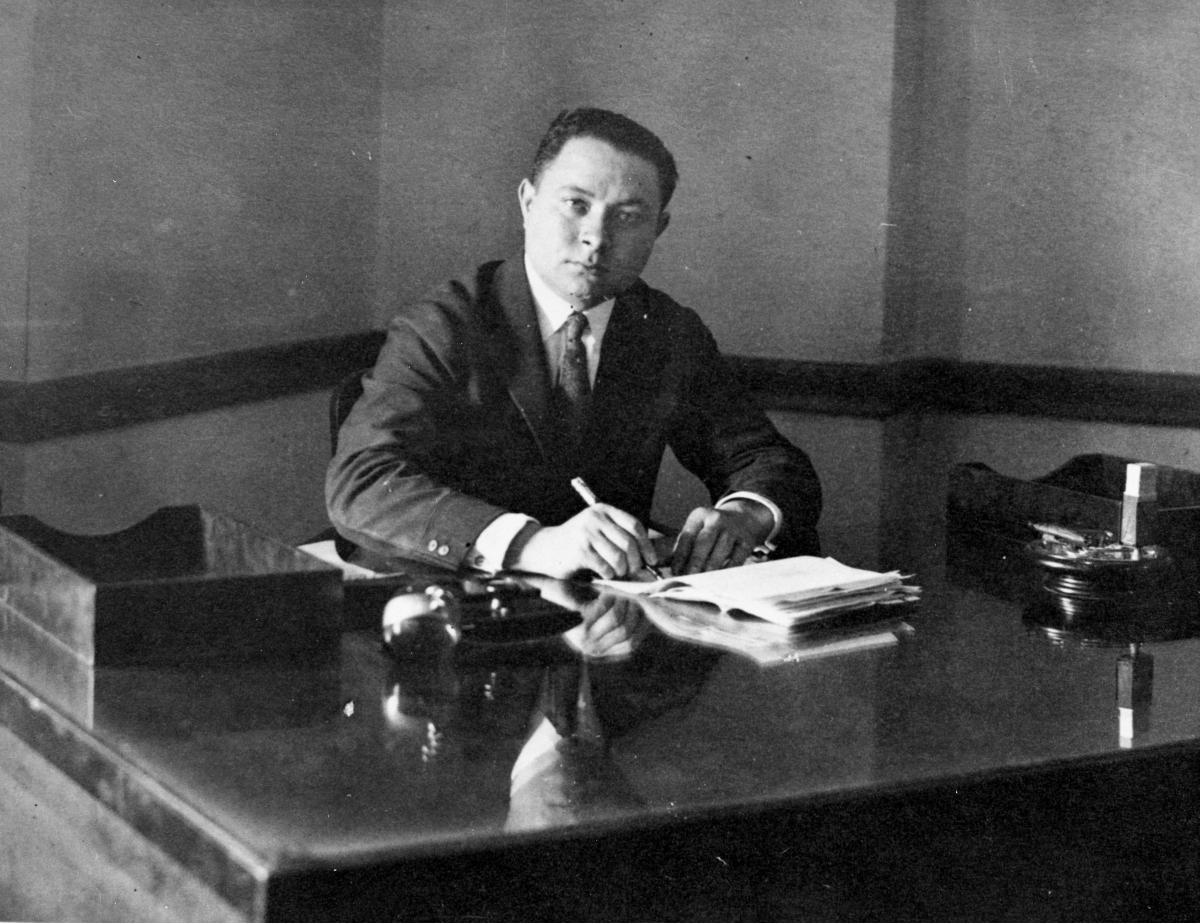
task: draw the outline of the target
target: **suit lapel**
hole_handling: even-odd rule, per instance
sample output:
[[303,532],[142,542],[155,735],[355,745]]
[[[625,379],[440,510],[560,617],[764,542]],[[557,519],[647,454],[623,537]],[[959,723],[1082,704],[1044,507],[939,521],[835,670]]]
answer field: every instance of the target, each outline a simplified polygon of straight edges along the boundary
[[514,337],[516,346],[515,364],[508,382],[508,392],[534,437],[544,458],[551,454],[548,450],[553,441],[552,424],[549,416],[550,390],[549,371],[536,311],[525,274],[522,255],[504,262],[498,273],[496,288],[499,303]]
[[665,337],[657,318],[650,316],[642,283],[637,283],[630,291],[618,298],[605,333],[593,397],[592,412],[586,435],[586,445],[599,446],[614,444],[628,446],[638,443],[629,439],[631,429],[642,429],[652,413],[652,406],[661,391],[660,380],[668,351]]

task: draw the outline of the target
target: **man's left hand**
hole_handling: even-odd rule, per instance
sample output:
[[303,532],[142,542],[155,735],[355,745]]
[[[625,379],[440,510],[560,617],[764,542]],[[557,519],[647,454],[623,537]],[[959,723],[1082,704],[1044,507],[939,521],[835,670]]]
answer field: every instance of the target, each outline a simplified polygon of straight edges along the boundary
[[775,525],[771,510],[761,503],[739,498],[719,508],[701,507],[694,509],[688,517],[677,539],[671,565],[675,574],[696,573],[744,564],[759,544],[766,540]]

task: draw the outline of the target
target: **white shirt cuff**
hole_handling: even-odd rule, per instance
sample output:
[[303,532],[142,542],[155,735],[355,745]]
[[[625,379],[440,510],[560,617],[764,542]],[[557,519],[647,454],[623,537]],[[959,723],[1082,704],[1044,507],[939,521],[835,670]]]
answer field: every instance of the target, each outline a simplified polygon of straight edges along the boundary
[[738,491],[722,497],[715,505],[719,510],[726,503],[735,499],[746,499],[760,503],[769,509],[773,517],[774,524],[770,533],[761,545],[773,548],[772,542],[782,527],[783,516],[781,510],[775,503],[763,496],[749,491]]
[[504,560],[510,545],[520,531],[529,523],[537,523],[535,519],[524,514],[516,513],[505,513],[490,523],[477,537],[469,561],[473,567],[494,573],[503,569]]

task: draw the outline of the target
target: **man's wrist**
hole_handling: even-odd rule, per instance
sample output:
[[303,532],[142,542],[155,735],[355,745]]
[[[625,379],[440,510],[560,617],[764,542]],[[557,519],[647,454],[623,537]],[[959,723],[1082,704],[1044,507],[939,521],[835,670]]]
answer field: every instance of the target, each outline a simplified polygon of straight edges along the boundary
[[769,540],[775,530],[775,518],[770,508],[764,504],[748,498],[741,497],[724,500],[720,505],[720,509],[736,513],[752,523],[753,541],[756,546],[760,545]]
[[530,523],[537,523],[530,516],[518,513],[504,513],[494,520],[477,536],[472,550],[468,557],[468,563],[478,569],[495,573],[506,567],[510,548],[516,536]]
[[516,534],[510,543],[504,555],[503,562],[504,569],[517,568],[527,545],[532,538],[542,527],[537,521],[530,519],[524,525]]
[[715,506],[720,509],[737,500],[746,500],[760,504],[770,511],[772,519],[772,526],[768,534],[760,540],[759,545],[764,546],[769,550],[774,550],[772,542],[779,533],[783,526],[783,514],[779,507],[768,498],[756,492],[750,491],[735,491],[720,499]]

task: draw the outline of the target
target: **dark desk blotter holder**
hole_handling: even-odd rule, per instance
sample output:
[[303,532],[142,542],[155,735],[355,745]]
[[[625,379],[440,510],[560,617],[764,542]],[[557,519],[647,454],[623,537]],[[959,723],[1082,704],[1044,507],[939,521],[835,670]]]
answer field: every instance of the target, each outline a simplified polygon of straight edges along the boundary
[[53,529],[30,515],[0,517],[0,666],[47,697],[70,705],[74,713],[91,717],[92,668],[99,666],[193,665],[319,658],[337,651],[341,629],[342,584],[341,571],[228,517],[191,505],[164,507],[127,530],[105,535],[76,535]]

